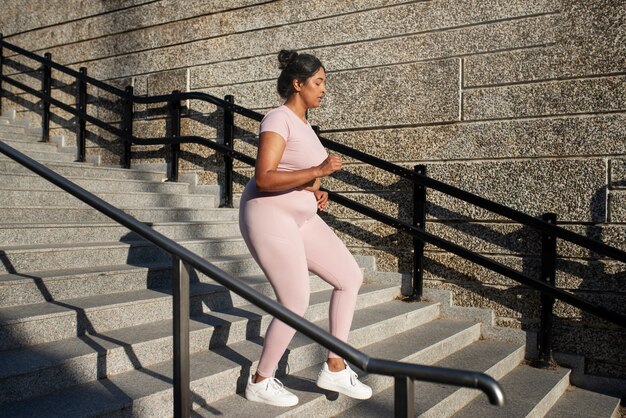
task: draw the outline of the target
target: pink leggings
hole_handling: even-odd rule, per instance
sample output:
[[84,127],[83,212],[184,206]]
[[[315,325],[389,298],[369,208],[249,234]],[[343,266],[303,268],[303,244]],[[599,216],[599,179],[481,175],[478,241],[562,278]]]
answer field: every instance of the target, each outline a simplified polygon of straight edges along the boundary
[[[362,272],[344,244],[317,214],[317,206],[313,192],[294,190],[276,193],[258,192],[252,179],[246,187],[241,200],[239,222],[243,237],[251,253],[271,283],[279,303],[299,315],[304,315],[309,303],[309,271],[313,272],[334,287],[331,298],[329,311],[330,333],[342,341],[347,341],[355,307],[358,292],[363,280]],[[296,331],[278,319],[273,319],[266,332],[264,345],[257,372],[264,377],[271,377]],[[340,357],[331,352],[328,357]]]

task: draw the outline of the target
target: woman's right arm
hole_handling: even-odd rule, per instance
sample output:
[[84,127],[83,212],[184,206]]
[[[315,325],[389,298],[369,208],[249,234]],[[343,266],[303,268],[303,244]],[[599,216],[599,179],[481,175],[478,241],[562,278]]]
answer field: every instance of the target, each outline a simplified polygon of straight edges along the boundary
[[277,168],[286,146],[285,140],[277,133],[270,131],[265,131],[260,134],[256,165],[255,166],[255,175],[257,188],[262,191],[281,191],[304,186],[317,178],[327,176],[341,169],[341,159],[339,156],[331,155],[324,160],[320,165],[305,169],[286,172],[287,171],[277,171]]

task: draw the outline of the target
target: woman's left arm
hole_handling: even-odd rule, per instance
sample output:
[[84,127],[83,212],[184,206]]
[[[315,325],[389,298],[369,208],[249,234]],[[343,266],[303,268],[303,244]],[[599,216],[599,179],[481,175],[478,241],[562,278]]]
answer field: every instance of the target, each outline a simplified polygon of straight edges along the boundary
[[299,190],[305,190],[313,192],[316,192],[321,186],[321,182],[319,178],[315,178],[315,179],[304,185],[297,188]]

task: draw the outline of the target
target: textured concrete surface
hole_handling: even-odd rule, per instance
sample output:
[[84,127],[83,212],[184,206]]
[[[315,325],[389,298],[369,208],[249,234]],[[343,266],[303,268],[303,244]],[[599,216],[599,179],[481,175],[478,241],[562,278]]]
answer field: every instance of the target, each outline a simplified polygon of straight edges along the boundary
[[623,23],[623,5],[621,1],[610,1],[594,0],[560,2],[561,14],[555,22],[556,43],[546,43],[546,47],[514,51],[506,51],[468,57],[466,61],[466,74],[464,80],[465,86],[497,85],[503,83],[512,83],[546,79],[554,79],[616,73],[623,72],[624,68],[625,51],[616,40],[623,39],[625,31]]
[[[348,41],[353,42],[395,35],[405,35],[423,31],[436,30],[506,18],[553,12],[555,8],[546,1],[531,5],[521,1],[505,3],[497,2],[489,5],[475,1],[471,6],[459,1],[447,2],[419,2],[406,5],[396,3],[392,6],[367,10],[368,4],[364,3],[358,6],[366,11],[341,16],[340,9],[325,19],[312,19],[302,12],[296,12],[297,19],[291,19],[291,24],[272,27],[252,25],[253,30],[238,34],[231,24],[222,24],[221,36],[196,41],[183,57],[185,65],[221,61],[226,54],[230,59],[254,55],[263,54],[267,51],[277,51],[285,45],[298,49],[310,48],[314,46]],[[64,62],[79,62],[86,59],[100,58],[95,64],[94,74],[106,78],[113,78],[113,74],[127,75],[133,72],[153,72],[172,67],[173,61],[181,58],[180,48],[176,46],[149,50],[151,40],[158,46],[169,45],[168,34],[186,32],[183,23],[166,30],[161,30],[152,36],[140,33],[125,37],[125,43],[105,38],[91,42],[78,48],[62,47],[51,48],[52,53],[63,58]],[[90,51],[109,51],[105,57],[125,52],[119,49],[119,45],[128,45],[137,50],[131,57],[104,59]],[[263,9],[247,13],[264,16]],[[218,16],[223,22],[230,21],[229,15]],[[197,38],[193,35],[182,37],[181,41]],[[269,17],[278,13],[269,9]],[[215,27],[198,22],[198,26]],[[334,4],[329,10],[335,11],[338,7]],[[354,10],[354,6],[348,6],[346,11]],[[285,9],[289,10],[289,4],[284,4]],[[106,66],[97,65],[104,61]],[[282,13],[290,16],[293,12]],[[188,26],[196,31],[193,24]]]
[[460,417],[497,417],[501,416],[514,417],[522,417],[531,414],[542,416],[552,407],[564,392],[568,385],[569,370],[564,369],[548,370],[539,370],[526,365],[518,368],[501,380],[502,387],[509,394],[507,403],[502,408],[495,408],[489,404],[486,397],[478,398],[456,414]]
[[467,90],[463,93],[463,120],[505,119],[515,117],[550,116],[568,114],[622,111],[626,110],[626,99],[623,93],[623,88],[626,78],[622,76],[606,77],[581,80],[562,81],[557,83],[549,82],[518,86],[510,86],[483,88]]
[[616,189],[626,189],[626,159],[611,159],[610,162],[610,186]]
[[7,34],[19,32],[44,26],[59,24],[68,20],[79,19],[116,10],[124,6],[139,5],[144,3],[148,3],[148,0],[126,0],[119,2],[104,3],[98,0],[92,0],[82,1],[69,7],[65,1],[61,0],[55,0],[44,3],[49,9],[49,13],[39,13],[44,2],[38,1],[29,2],[25,4],[17,0],[7,0],[4,5],[7,21],[12,23],[7,28]]
[[563,395],[549,412],[544,416],[547,418],[592,418],[609,417],[614,415],[619,407],[618,399],[613,397],[573,387],[570,387]]
[[[414,164],[440,160],[491,159],[561,157],[626,153],[626,145],[622,139],[626,133],[626,122],[624,114],[595,115],[583,118],[571,116],[556,118],[509,120],[430,126],[322,133],[322,135],[341,143],[384,159],[401,163],[411,160]],[[321,124],[322,131],[328,127]]]
[[[493,377],[498,379],[518,366],[523,357],[522,350],[518,346],[488,341],[479,341],[454,353],[435,364],[436,366],[475,371],[486,373]],[[415,402],[414,407],[417,415],[427,417],[451,416],[474,398],[484,396],[479,391],[438,384],[416,381],[415,386]],[[392,387],[377,394],[367,402],[361,403],[339,415],[340,418],[357,417],[376,417],[393,415],[394,409],[394,391]]]
[[614,190],[609,193],[608,208],[610,218],[611,222],[626,222],[626,190]]
[[[555,35],[553,32],[555,17],[551,15],[535,16],[520,20],[500,22],[487,25],[467,26],[445,31],[427,31],[412,35],[368,41],[318,47],[306,50],[319,57],[331,73],[352,68],[379,65],[389,65],[395,63],[448,58],[507,48],[519,48],[542,44],[554,39]],[[217,62],[192,68],[192,88],[202,88],[262,79],[271,74],[278,74],[276,67],[276,58],[271,55],[238,59],[232,62]],[[334,82],[330,87],[331,91],[334,87]]]

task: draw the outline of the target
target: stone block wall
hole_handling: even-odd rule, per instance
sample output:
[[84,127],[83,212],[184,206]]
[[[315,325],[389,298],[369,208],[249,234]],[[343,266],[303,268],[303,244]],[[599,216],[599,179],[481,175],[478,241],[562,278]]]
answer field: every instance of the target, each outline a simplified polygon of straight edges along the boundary
[[[133,84],[136,94],[156,95],[176,90],[205,92],[220,97],[233,93],[238,104],[263,112],[281,103],[275,91],[277,51],[286,47],[319,55],[328,70],[328,95],[322,108],[310,112],[311,123],[320,125],[326,137],[406,167],[425,163],[430,176],[535,216],[554,211],[565,227],[626,250],[626,3],[622,0],[434,0],[430,1],[394,0],[317,1],[311,8],[299,0],[136,0],[86,1],[3,0],[0,27],[8,41],[38,53],[51,52],[55,60],[74,68],[87,67],[89,75],[123,88]],[[428,191],[428,230],[533,276],[538,276],[539,237],[535,232],[493,214],[441,194]],[[451,289],[458,305],[493,307],[500,325],[535,329],[538,323],[538,295],[511,281],[427,245],[426,286]],[[586,355],[588,373],[626,377],[625,332],[558,302],[555,350]],[[559,242],[558,286],[626,313],[626,266],[606,260],[568,243]],[[411,272],[411,238],[342,207],[333,204],[325,217],[355,253],[375,255],[380,269]],[[325,186],[404,220],[411,219],[411,185],[395,176],[347,158],[344,171],[325,181]],[[221,112],[215,106],[191,100],[186,106],[183,133],[221,140]],[[221,157],[200,145],[186,145],[182,151],[182,169],[197,171],[203,183],[214,183],[222,179]],[[135,135],[154,137],[168,134],[168,119],[163,105],[136,106]],[[88,155],[100,155],[104,164],[119,164],[120,140],[100,129],[89,127]],[[88,112],[117,124],[121,105],[114,96],[90,88]],[[5,72],[32,86],[40,86],[40,74],[28,69],[32,62],[5,51]],[[1,105],[12,107],[37,120],[38,100],[7,85]],[[254,156],[258,123],[236,116],[236,148]],[[133,162],[164,162],[166,147],[134,147]],[[53,132],[74,139],[75,120],[71,115],[59,111],[52,119]],[[59,74],[54,96],[73,104],[75,92],[73,80]],[[252,169],[237,163],[236,192],[240,192]]]

